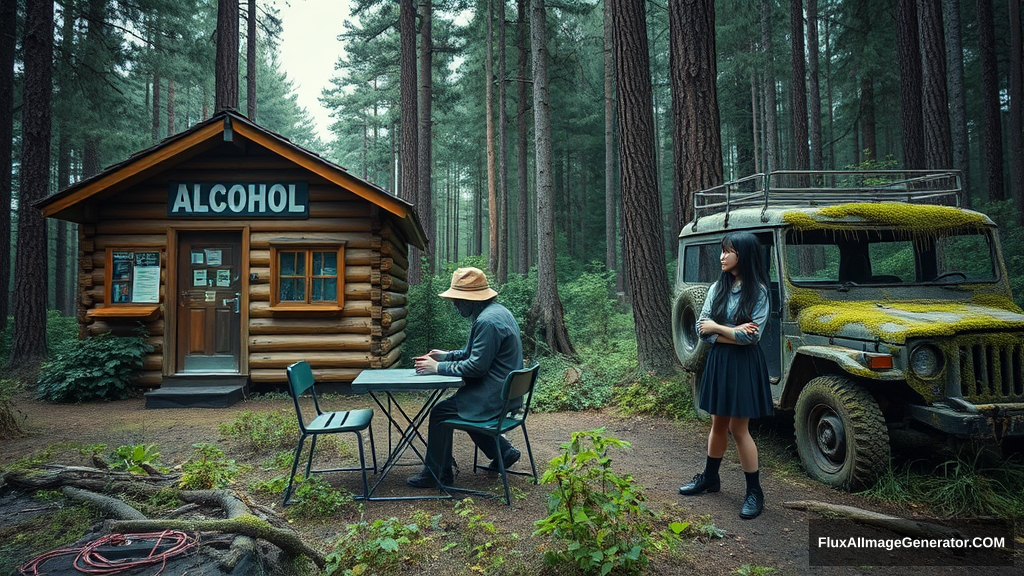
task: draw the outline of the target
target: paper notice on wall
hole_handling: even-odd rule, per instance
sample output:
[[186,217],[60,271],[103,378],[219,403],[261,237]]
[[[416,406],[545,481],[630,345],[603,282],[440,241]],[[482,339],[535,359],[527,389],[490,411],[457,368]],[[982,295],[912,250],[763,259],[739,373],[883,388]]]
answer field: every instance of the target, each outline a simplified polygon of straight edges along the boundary
[[205,253],[207,265],[212,266],[218,266],[222,265],[222,249],[206,249]]
[[131,301],[137,303],[159,303],[160,266],[135,266],[134,271],[132,296]]
[[231,273],[230,269],[220,269],[216,271],[216,287],[226,287],[230,286],[231,280]]
[[204,268],[199,270],[193,270],[193,286],[207,286],[207,272]]

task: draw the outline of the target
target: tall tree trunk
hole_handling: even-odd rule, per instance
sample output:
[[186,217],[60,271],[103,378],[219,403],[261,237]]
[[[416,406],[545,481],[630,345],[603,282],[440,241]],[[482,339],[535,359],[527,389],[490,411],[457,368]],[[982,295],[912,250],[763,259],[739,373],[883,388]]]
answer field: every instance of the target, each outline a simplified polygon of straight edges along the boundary
[[13,296],[14,332],[7,368],[34,370],[47,353],[46,333],[47,273],[47,239],[45,222],[41,212],[32,207],[35,202],[47,196],[50,179],[49,167],[50,153],[54,7],[52,2],[38,0],[27,3],[23,37],[24,65],[24,99],[22,121],[22,150],[16,257],[14,277],[15,283]]
[[[558,290],[555,257],[551,131],[547,68],[548,51],[546,41],[546,9],[544,0],[531,0],[531,39],[535,135],[538,247],[538,286],[535,301],[528,313],[527,333],[530,338],[544,344],[548,352],[575,355],[575,350],[569,339],[564,320],[564,312]],[[534,354],[542,354],[545,350],[535,346]]]
[[750,73],[750,97],[752,121],[752,137],[754,160],[754,171],[757,172],[761,170],[761,159],[759,150],[761,145],[759,128],[761,119],[760,109],[760,103],[757,96],[758,92],[757,87],[757,76],[753,69]]
[[505,0],[498,0],[498,78],[498,102],[499,110],[498,133],[498,188],[499,224],[497,281],[500,286],[507,282],[509,253],[508,244],[509,210],[508,191],[507,141],[506,128],[507,122],[506,99],[506,87]]
[[482,228],[483,208],[483,188],[482,179],[484,175],[481,165],[479,154],[476,157],[476,184],[473,199],[473,226],[471,248],[473,255],[483,255],[483,232]]
[[171,136],[176,133],[175,120],[175,85],[174,80],[169,78],[168,80],[167,109],[167,135]]
[[[672,349],[670,322],[669,290],[660,218],[661,211],[655,160],[651,78],[644,4],[628,0],[613,0],[613,17],[616,72],[618,83],[617,115],[620,121],[620,163],[622,174],[623,233],[625,244],[624,259],[629,261],[626,271],[634,315],[640,369],[663,373],[672,369],[674,355],[666,352]],[[713,16],[701,13],[697,21],[713,22]],[[713,10],[710,1],[704,8]]]
[[925,141],[925,167],[931,169],[945,169],[951,167],[951,140],[946,78],[944,35],[940,0],[918,0],[918,14],[922,61],[922,105]]
[[153,86],[152,115],[152,130],[151,137],[154,143],[160,140],[161,99],[161,79],[158,73],[154,71],[153,78]]
[[792,82],[791,99],[792,113],[791,118],[793,150],[793,167],[798,170],[804,170],[809,169],[807,110],[806,66],[805,62],[802,0],[790,0],[791,41]]
[[247,117],[254,122],[257,120],[257,13],[256,0],[248,0],[247,36],[246,47],[246,76],[247,98]]
[[1022,37],[1021,6],[1019,0],[1008,0],[1010,29],[1010,71],[1009,75],[1010,97],[1009,123],[1010,137],[1011,195],[1014,199],[1017,210],[1018,225],[1024,225],[1024,113],[1024,104],[1022,100],[1024,96],[1024,47],[1022,47]]
[[898,57],[901,85],[901,115],[904,169],[917,170],[924,168],[924,140],[921,101],[922,97],[921,86],[922,78],[916,0],[897,0],[897,37]]
[[863,159],[865,161],[877,159],[877,141],[874,93],[874,86],[872,78],[864,75],[861,79],[860,96],[860,117],[862,142],[860,147],[864,154]]
[[[400,62],[401,148],[399,153],[401,166],[401,197],[418,207],[418,192],[419,188],[418,169],[419,158],[418,125],[417,55],[416,40],[416,12],[414,0],[400,0],[399,30],[400,36]],[[421,278],[422,268],[420,251],[413,247],[410,251],[408,276],[411,284]]]
[[10,267],[10,256],[12,189],[14,102],[14,71],[16,40],[17,8],[18,2],[5,1],[0,3],[0,207],[4,216],[0,217],[0,254],[5,256],[0,258],[0,333],[5,332],[8,320],[11,272]]
[[[603,38],[604,66],[604,106],[605,126],[604,135],[605,157],[605,248],[606,270],[622,272],[618,269],[616,251],[616,217],[617,213],[615,167],[615,140],[614,136],[615,118],[615,85],[614,36],[611,12],[611,0],[604,0]],[[617,282],[621,282],[621,274],[617,273]]]
[[[68,301],[70,296],[68,292],[68,223],[64,220],[54,220],[55,225],[54,246],[54,267],[52,277],[54,281],[54,308],[64,314],[68,312]],[[71,148],[69,135],[65,133],[61,133],[58,138],[57,169],[57,184],[58,190],[62,190],[71,184]]]
[[215,67],[215,100],[214,113],[227,109],[237,111],[239,106],[238,68],[239,50],[239,0],[218,0],[217,33]]
[[765,172],[770,172],[778,168],[778,151],[777,147],[778,135],[776,84],[774,70],[774,54],[772,48],[771,17],[772,2],[768,0],[761,0],[761,41],[764,60],[762,64],[764,68],[763,78],[764,84],[763,88],[764,96],[765,122],[764,139]]
[[1003,172],[1003,153],[998,70],[995,47],[994,14],[992,0],[977,0],[976,5],[978,16],[979,50],[981,73],[981,85],[982,127],[980,140],[982,144],[983,152],[982,157],[989,201],[997,201],[1005,199]]
[[719,185],[723,179],[723,165],[721,149],[721,132],[716,85],[717,73],[715,42],[715,17],[714,0],[698,0],[684,4],[684,0],[669,0],[670,76],[672,97],[673,173],[678,175],[675,195],[678,201],[679,212],[671,230],[673,238],[677,236],[684,225],[693,218],[692,193]]
[[488,212],[488,268],[493,273],[497,272],[498,266],[498,242],[499,224],[497,189],[493,103],[493,0],[487,0],[486,21],[486,53],[484,66],[485,82],[485,96],[486,100],[485,111],[487,168]]
[[959,0],[943,0],[946,43],[947,49],[949,104],[951,129],[952,168],[961,171],[964,194],[962,198],[964,207],[971,207],[969,157],[970,151],[969,132],[967,123],[966,96],[964,76],[964,55],[962,47],[962,32]]
[[[429,271],[435,272],[435,261],[436,247],[432,244],[435,238],[433,210],[432,113],[433,84],[432,79],[433,52],[432,39],[432,0],[421,0],[419,80],[419,102],[418,117],[419,121],[418,154],[419,177],[416,207],[420,221],[427,235],[427,247],[423,254],[427,261]],[[409,283],[418,284],[423,276],[422,270],[418,269],[416,277],[409,275]]]
[[528,111],[527,92],[528,81],[527,74],[527,62],[529,47],[527,33],[528,22],[526,0],[517,0],[518,22],[518,68],[519,72],[517,118],[517,167],[518,185],[517,208],[518,213],[517,232],[517,271],[524,275],[528,274],[530,266],[529,249],[530,228],[529,224],[528,197],[529,191],[528,180],[527,115]]
[[822,132],[821,103],[818,54],[819,50],[818,25],[818,0],[807,0],[807,27],[808,63],[809,112],[810,124],[811,170],[823,170]]

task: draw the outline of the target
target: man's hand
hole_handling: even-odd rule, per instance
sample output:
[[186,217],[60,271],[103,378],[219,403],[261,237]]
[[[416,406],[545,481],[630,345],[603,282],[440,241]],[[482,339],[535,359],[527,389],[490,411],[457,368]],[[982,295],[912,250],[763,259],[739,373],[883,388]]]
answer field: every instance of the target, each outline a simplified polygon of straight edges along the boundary
[[416,373],[425,375],[436,374],[438,362],[430,356],[437,351],[433,351],[424,356],[414,358]]

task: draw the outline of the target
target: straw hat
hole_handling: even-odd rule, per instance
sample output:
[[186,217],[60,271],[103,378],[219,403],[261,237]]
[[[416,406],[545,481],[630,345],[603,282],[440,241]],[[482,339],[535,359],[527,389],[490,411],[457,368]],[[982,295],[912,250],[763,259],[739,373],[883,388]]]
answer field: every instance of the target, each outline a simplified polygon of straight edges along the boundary
[[497,296],[497,292],[490,288],[485,273],[476,267],[458,268],[453,274],[450,288],[438,296],[442,298],[467,300],[472,301],[485,301]]

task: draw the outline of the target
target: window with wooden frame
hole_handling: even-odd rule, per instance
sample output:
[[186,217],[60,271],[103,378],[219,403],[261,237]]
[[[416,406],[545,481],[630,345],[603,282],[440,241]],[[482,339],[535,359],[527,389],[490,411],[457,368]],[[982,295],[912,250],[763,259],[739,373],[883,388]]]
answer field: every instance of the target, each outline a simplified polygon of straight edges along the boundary
[[283,242],[271,244],[271,309],[277,311],[340,311],[344,305],[344,244],[302,244]]
[[104,307],[91,309],[88,314],[92,317],[111,317],[134,318],[141,320],[152,319],[159,312],[162,256],[161,250],[152,248],[112,247],[106,250],[104,277]]

